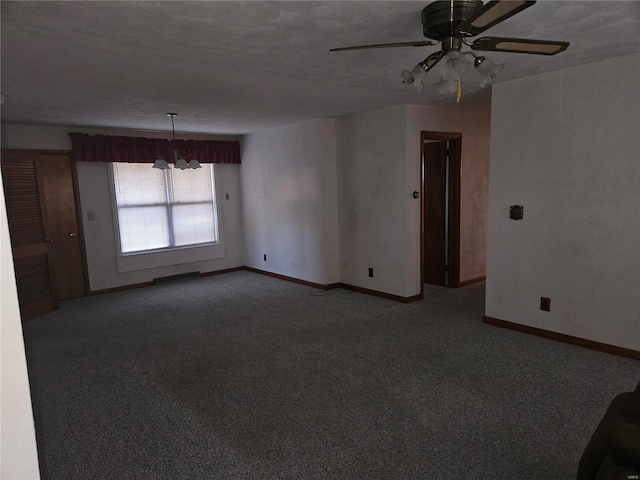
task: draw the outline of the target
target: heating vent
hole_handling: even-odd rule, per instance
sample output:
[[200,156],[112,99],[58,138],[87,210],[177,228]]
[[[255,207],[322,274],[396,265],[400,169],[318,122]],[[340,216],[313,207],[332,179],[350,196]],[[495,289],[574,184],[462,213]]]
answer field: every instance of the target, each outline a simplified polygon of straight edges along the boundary
[[198,270],[197,272],[193,272],[164,277],[156,278],[153,281],[156,285],[175,282],[196,278],[200,278],[202,275]]

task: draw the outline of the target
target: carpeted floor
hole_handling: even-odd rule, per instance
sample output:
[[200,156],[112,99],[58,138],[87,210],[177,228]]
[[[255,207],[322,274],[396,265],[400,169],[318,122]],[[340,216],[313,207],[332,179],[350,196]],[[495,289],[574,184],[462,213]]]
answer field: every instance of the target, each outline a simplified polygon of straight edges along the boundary
[[633,389],[640,378],[640,362],[482,324],[484,290],[482,283],[456,290],[437,289],[422,301],[407,305],[343,290],[325,292],[249,272],[234,273],[62,302],[59,310],[24,325],[43,480],[137,479],[297,479],[458,479],[574,479],[581,452],[613,396]]

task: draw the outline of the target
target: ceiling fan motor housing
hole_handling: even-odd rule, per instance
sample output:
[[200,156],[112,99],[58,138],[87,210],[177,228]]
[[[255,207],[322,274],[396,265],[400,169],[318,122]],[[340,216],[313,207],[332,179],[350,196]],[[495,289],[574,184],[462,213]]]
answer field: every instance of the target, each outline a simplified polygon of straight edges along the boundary
[[453,1],[439,0],[428,5],[422,10],[421,19],[423,26],[423,32],[425,37],[439,41],[449,37],[454,37],[465,36],[462,32],[455,33],[455,28],[478,11],[483,5],[483,1],[465,0],[457,0]]

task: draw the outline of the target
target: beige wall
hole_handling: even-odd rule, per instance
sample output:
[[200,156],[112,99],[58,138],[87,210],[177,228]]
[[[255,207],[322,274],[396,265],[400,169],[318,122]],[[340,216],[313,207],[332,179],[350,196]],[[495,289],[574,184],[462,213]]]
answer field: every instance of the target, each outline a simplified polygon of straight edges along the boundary
[[250,267],[321,284],[337,283],[339,279],[338,258],[338,219],[337,200],[335,119],[317,119],[250,134],[242,138],[242,159],[241,174],[245,256],[245,264]]
[[[640,53],[494,85],[493,96],[486,314],[491,317],[599,342],[640,351],[640,90]],[[509,220],[509,206],[524,205],[524,219],[517,221]],[[539,308],[541,296],[551,298],[551,312],[545,312]]]
[[[343,283],[405,297],[420,294],[419,262],[408,258],[407,244],[412,241],[407,232],[407,210],[411,203],[420,203],[411,198],[411,191],[406,183],[405,129],[406,106],[397,106],[338,118],[336,122],[338,166],[338,198],[340,241],[340,278]],[[374,268],[374,278],[368,277],[368,268]],[[415,275],[416,266],[418,274],[417,281]]]

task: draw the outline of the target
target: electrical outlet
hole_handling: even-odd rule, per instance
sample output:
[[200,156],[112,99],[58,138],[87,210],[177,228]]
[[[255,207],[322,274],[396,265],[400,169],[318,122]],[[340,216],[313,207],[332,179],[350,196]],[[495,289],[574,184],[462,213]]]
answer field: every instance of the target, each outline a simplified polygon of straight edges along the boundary
[[550,298],[546,297],[541,297],[540,300],[540,309],[543,311],[550,311]]
[[229,193],[225,193],[225,199],[228,200],[229,200]]
[[95,215],[93,211],[88,211],[87,214],[87,220],[90,221],[94,221],[95,219]]
[[267,261],[267,256],[265,253],[263,257],[265,262]]
[[373,268],[368,268],[368,276],[370,277],[374,277]]

